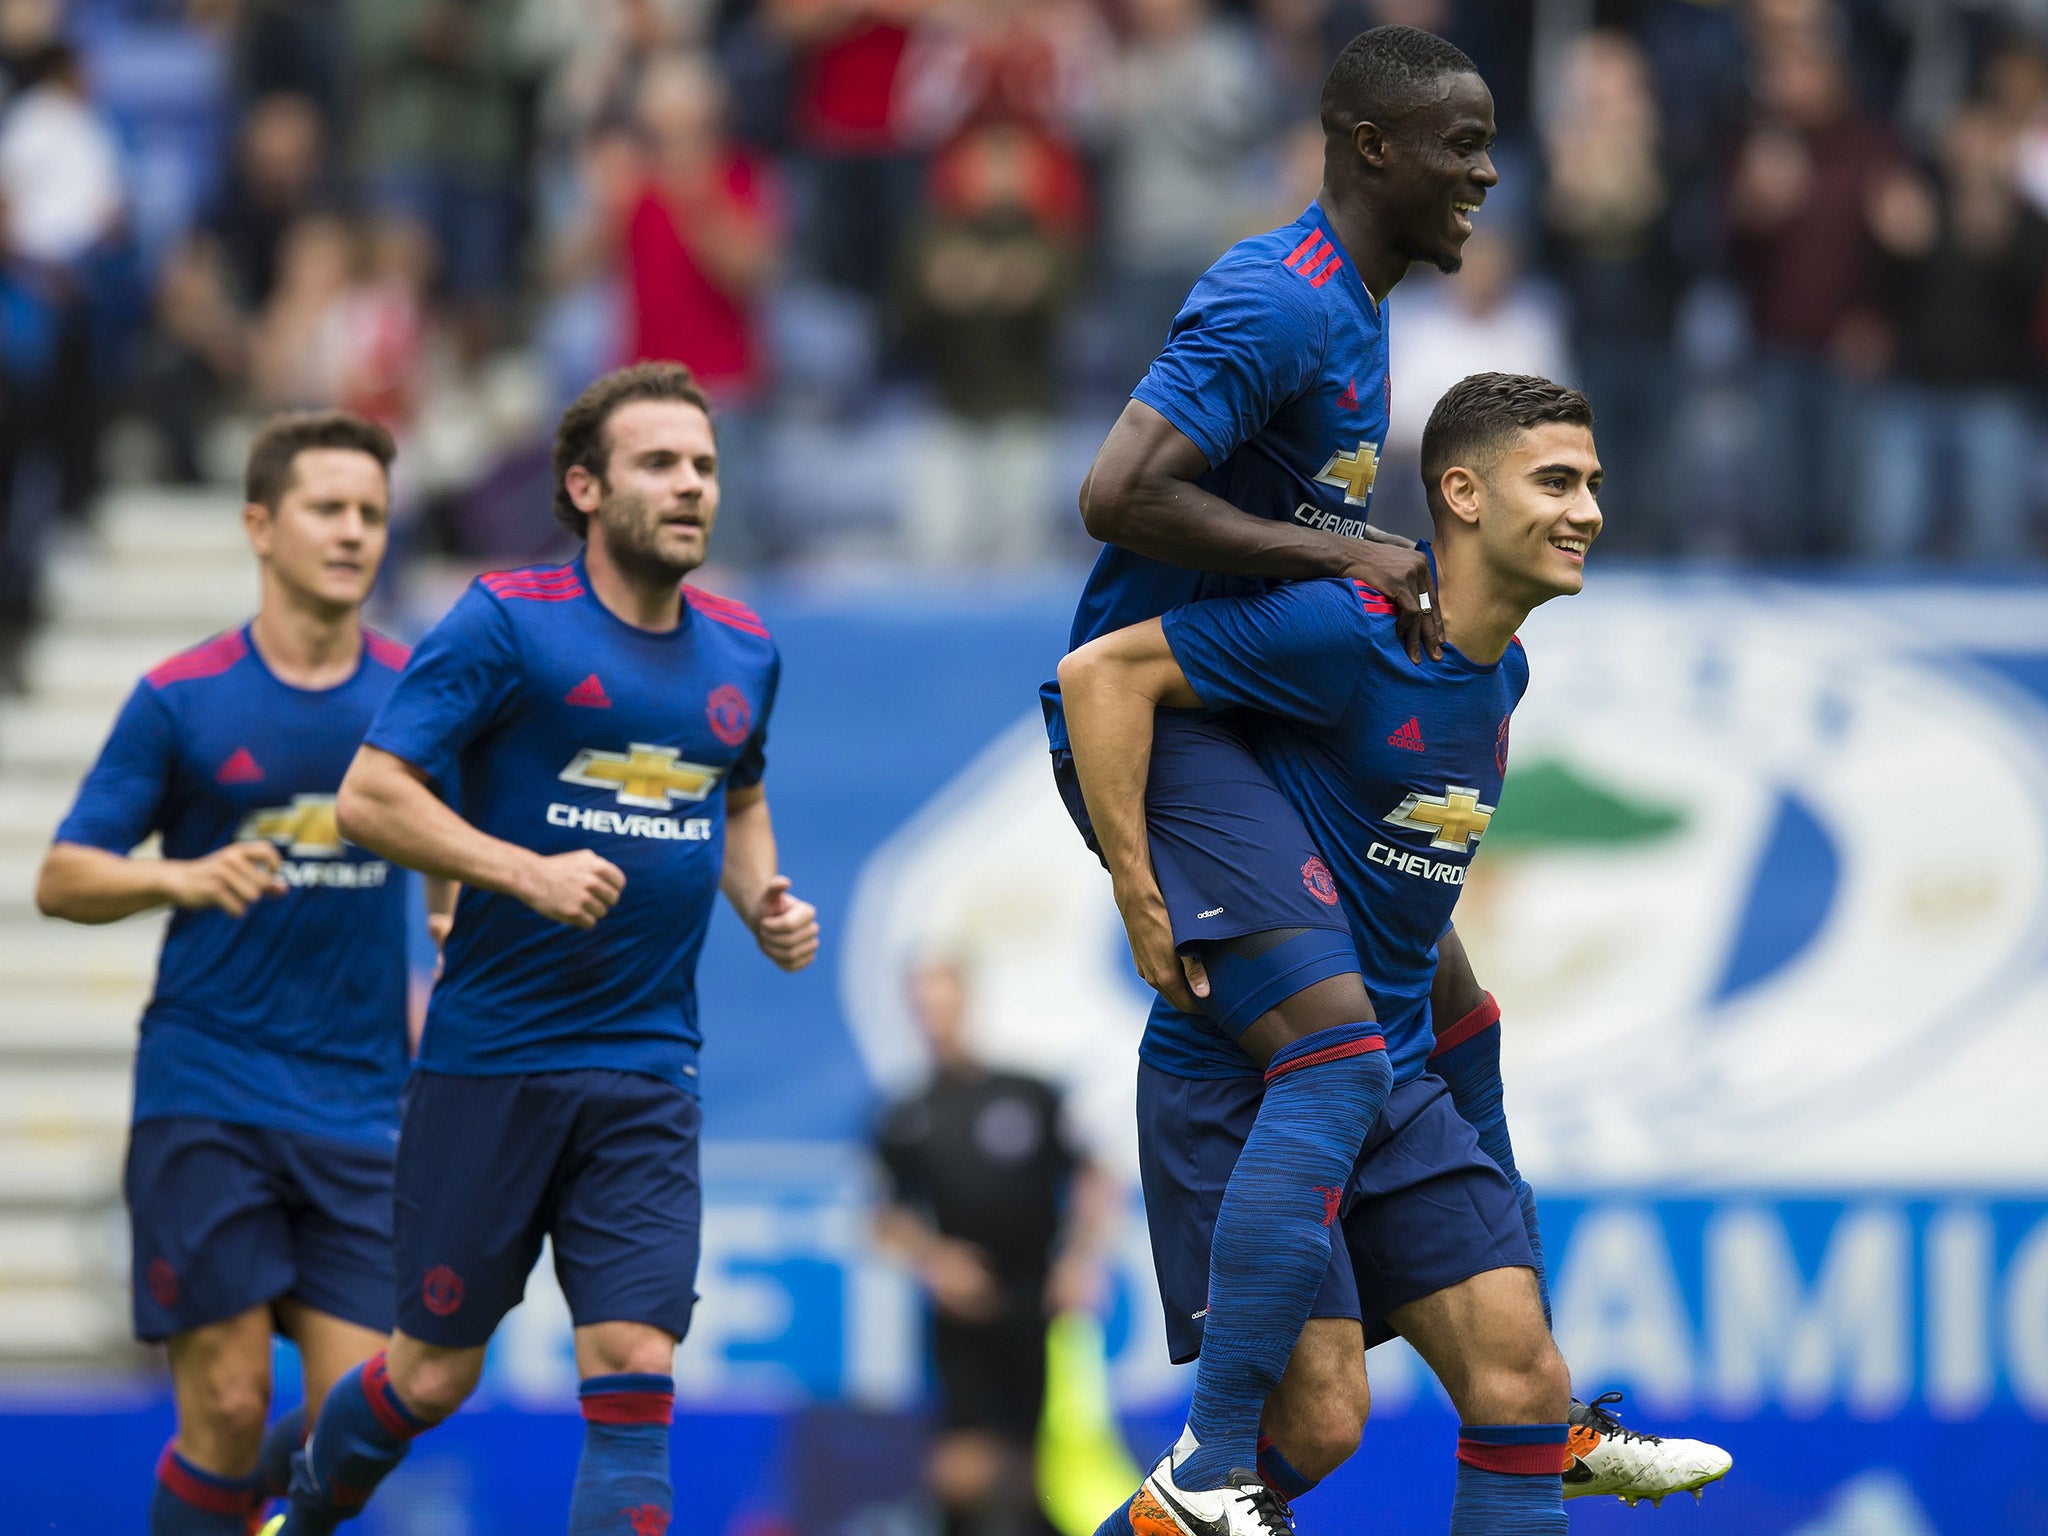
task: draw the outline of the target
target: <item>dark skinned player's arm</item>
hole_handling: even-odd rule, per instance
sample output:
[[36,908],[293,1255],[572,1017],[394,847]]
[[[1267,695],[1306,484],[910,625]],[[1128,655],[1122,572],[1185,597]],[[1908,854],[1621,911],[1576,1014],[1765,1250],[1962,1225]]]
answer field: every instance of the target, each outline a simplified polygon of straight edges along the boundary
[[1447,928],[1438,941],[1438,960],[1431,993],[1432,1018],[1435,1031],[1440,1034],[1467,1016],[1485,1001],[1487,994],[1478,982],[1469,958],[1455,927]]
[[1201,705],[1166,640],[1161,620],[1153,619],[1094,639],[1061,660],[1058,671],[1070,743],[1078,779],[1141,976],[1176,1006],[1192,1012],[1194,1004],[1150,860],[1144,802],[1157,708],[1195,708]]
[[1216,573],[1287,579],[1334,577],[1361,580],[1388,596],[1400,611],[1398,630],[1414,659],[1426,643],[1432,654],[1441,656],[1441,606],[1432,599],[1428,613],[1421,612],[1420,595],[1434,590],[1427,561],[1411,542],[1370,529],[1365,540],[1250,515],[1194,483],[1210,468],[1200,448],[1158,411],[1134,399],[1127,403],[1097,454],[1080,490],[1079,503],[1090,536],[1164,563]]

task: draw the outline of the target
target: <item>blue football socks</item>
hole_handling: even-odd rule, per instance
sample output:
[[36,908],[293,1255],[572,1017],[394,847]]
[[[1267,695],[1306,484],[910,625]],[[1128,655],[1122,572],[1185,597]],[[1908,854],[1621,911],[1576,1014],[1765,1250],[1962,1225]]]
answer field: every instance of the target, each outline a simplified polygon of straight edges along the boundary
[[1329,1263],[1331,1233],[1352,1168],[1391,1087],[1391,1071],[1377,1026],[1363,1022],[1316,1031],[1277,1052],[1267,1068],[1265,1097],[1222,1199],[1212,1241],[1208,1311],[1189,1421],[1197,1445],[1174,1468],[1174,1481],[1190,1491],[1223,1487],[1232,1471],[1254,1469],[1262,1405],[1281,1379]]
[[223,1478],[194,1466],[176,1451],[174,1444],[166,1444],[158,1465],[148,1527],[150,1536],[245,1536],[252,1516],[259,1510],[264,1496],[254,1475],[240,1478]]
[[1553,1424],[1460,1427],[1457,1477],[1450,1529],[1451,1536],[1565,1536],[1568,1521],[1562,1506],[1561,1474],[1568,1459],[1568,1424]]
[[674,1398],[673,1378],[663,1374],[627,1373],[588,1378],[578,1393],[586,1425],[584,1443],[570,1502],[568,1536],[664,1536],[672,1516],[670,1432]]
[[1290,1503],[1315,1488],[1320,1480],[1308,1477],[1295,1468],[1269,1436],[1261,1435],[1258,1440],[1256,1469],[1262,1482]]
[[1446,1082],[1458,1113],[1473,1127],[1483,1149],[1513,1184],[1535,1258],[1537,1279],[1546,1325],[1552,1314],[1534,1193],[1518,1171],[1505,1118],[1500,1060],[1501,1033],[1498,1006],[1489,993],[1481,1004],[1441,1034],[1429,1059],[1428,1069]]
[[301,1402],[269,1426],[260,1449],[256,1474],[262,1494],[267,1498],[285,1496],[289,1488],[293,1459],[306,1438],[307,1406]]
[[385,1354],[380,1351],[356,1370],[344,1374],[329,1392],[310,1440],[295,1459],[283,1536],[329,1536],[341,1521],[358,1513],[379,1483],[405,1458],[413,1438],[430,1425],[407,1409],[388,1379]]

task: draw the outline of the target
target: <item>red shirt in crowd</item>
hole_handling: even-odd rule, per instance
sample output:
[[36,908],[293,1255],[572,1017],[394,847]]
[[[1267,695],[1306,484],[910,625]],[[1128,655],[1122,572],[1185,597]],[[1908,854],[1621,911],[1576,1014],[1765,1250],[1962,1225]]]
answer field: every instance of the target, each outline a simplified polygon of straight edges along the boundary
[[[631,359],[682,361],[714,395],[743,396],[761,384],[763,365],[751,293],[730,290],[701,264],[693,246],[688,211],[675,206],[658,183],[649,182],[634,201],[628,223],[626,247],[633,316]],[[770,218],[772,200],[766,174],[743,154],[728,153],[719,181],[725,196],[756,219]]]

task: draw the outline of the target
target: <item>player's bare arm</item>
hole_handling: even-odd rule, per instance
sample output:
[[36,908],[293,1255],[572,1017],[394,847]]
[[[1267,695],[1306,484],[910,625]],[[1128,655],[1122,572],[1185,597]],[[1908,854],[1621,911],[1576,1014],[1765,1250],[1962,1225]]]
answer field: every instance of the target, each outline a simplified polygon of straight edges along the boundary
[[265,840],[237,842],[194,860],[138,859],[79,844],[58,842],[48,850],[40,870],[34,898],[42,914],[82,924],[108,924],[142,911],[168,905],[183,909],[216,908],[237,919],[263,897],[283,894],[287,888],[277,873],[281,860],[277,848]]
[[360,747],[337,796],[336,817],[344,836],[385,858],[434,878],[476,886],[516,898],[546,918],[577,928],[590,928],[616,904],[626,879],[617,866],[586,849],[546,857],[479,831],[440,799],[420,769],[393,754],[371,746]]
[[1140,975],[1175,1006],[1191,1012],[1209,987],[1200,961],[1177,955],[1168,916],[1149,854],[1144,802],[1152,749],[1154,711],[1160,707],[1196,708],[1201,705],[1166,640],[1161,620],[1153,619],[1094,639],[1062,659],[1058,671],[1076,772],[1114,886],[1114,893]]
[[456,901],[460,891],[460,883],[432,876],[425,879],[425,894],[426,917],[428,930],[437,948],[444,945],[452,926]]
[[733,908],[752,931],[760,948],[778,967],[791,972],[807,967],[815,958],[819,947],[819,928],[815,906],[791,895],[791,880],[778,872],[778,858],[772,823],[763,785],[756,784],[727,790],[727,836],[721,888]]
[[1097,454],[1080,490],[1080,507],[1090,536],[1162,562],[1210,572],[1287,579],[1338,577],[1361,580],[1387,595],[1400,611],[1398,630],[1414,660],[1426,646],[1432,656],[1441,657],[1442,629],[1429,562],[1411,542],[1376,532],[1363,540],[1246,513],[1195,483],[1210,467],[1200,448],[1157,410],[1134,399],[1128,402]]

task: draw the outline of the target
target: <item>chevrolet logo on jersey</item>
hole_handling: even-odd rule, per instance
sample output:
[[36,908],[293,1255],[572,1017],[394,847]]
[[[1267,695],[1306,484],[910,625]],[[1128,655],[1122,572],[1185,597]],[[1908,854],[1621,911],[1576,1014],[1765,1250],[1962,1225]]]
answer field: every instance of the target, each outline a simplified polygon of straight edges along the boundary
[[583,748],[559,776],[563,782],[614,791],[618,803],[666,811],[674,800],[703,802],[720,780],[723,769],[678,760],[678,749],[633,742],[625,753]]
[[237,840],[257,839],[270,841],[294,858],[336,858],[342,855],[344,841],[338,830],[335,795],[304,794],[295,796],[290,806],[260,809],[247,814],[236,830]]
[[1432,847],[1465,853],[1486,831],[1496,808],[1479,803],[1476,790],[1457,786],[1448,786],[1443,796],[1410,793],[1399,808],[1384,818],[1386,824],[1432,833]]
[[1373,444],[1360,440],[1354,453],[1338,452],[1333,454],[1323,468],[1314,478],[1317,483],[1344,488],[1346,503],[1362,506],[1367,504],[1376,479],[1378,450]]

